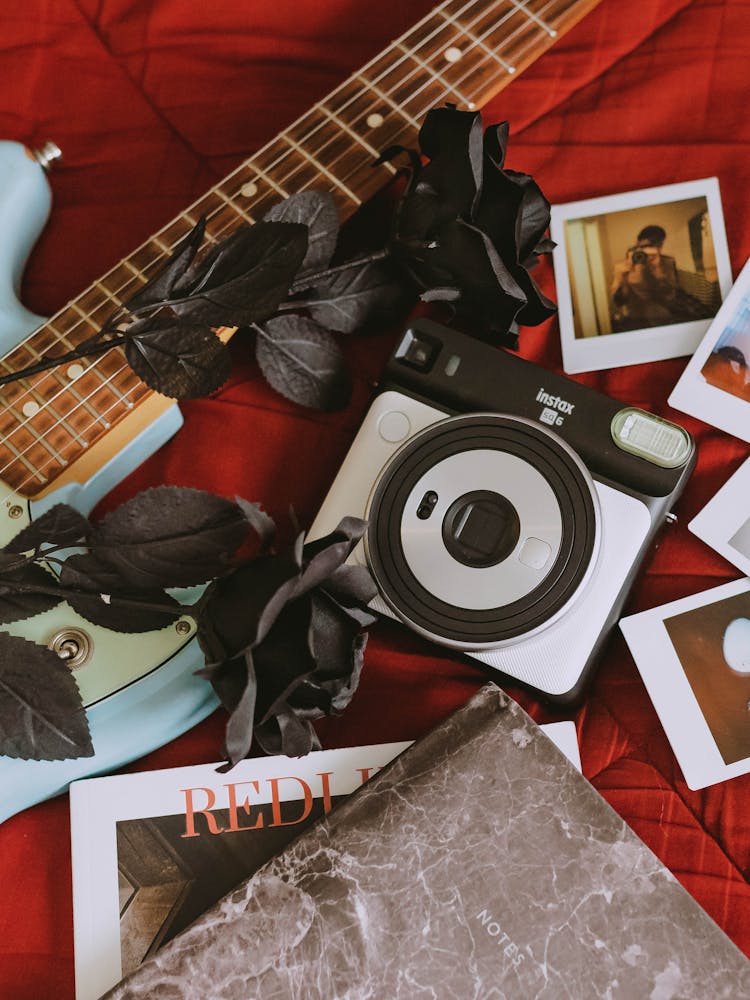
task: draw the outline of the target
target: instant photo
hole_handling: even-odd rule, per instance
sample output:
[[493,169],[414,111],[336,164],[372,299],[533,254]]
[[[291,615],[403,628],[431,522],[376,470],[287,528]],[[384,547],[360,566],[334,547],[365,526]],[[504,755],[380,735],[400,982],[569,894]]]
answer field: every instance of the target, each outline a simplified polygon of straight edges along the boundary
[[677,409],[695,416],[746,441],[750,441],[750,260],[743,269],[730,293],[669,398],[670,404]]
[[689,787],[695,790],[750,771],[750,580],[744,579],[623,619],[620,625]]
[[551,235],[557,245],[554,252],[564,371],[574,373],[658,360],[692,353],[716,315],[732,284],[718,184],[713,178],[561,205],[552,207]]
[[750,460],[747,460],[688,525],[690,530],[738,568],[746,575],[750,577]]

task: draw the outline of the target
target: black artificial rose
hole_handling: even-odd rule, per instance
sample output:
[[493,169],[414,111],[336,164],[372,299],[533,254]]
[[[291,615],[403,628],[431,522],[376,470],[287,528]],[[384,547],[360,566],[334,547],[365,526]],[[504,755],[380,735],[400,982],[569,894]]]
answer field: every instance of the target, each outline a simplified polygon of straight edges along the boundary
[[261,556],[217,581],[205,606],[198,635],[209,665],[205,672],[229,714],[225,750],[231,764],[247,757],[254,736],[264,751],[299,757],[317,746],[311,721],[344,709],[357,688],[366,639],[363,630],[375,620],[366,607],[377,591],[367,569],[344,564],[364,531],[365,522],[346,518],[332,534],[304,546],[300,537],[293,552]]
[[419,133],[420,149],[427,162],[423,165],[412,159],[411,178],[397,208],[391,244],[392,251],[426,299],[452,299],[456,311],[469,313],[474,320],[515,347],[514,323],[536,325],[555,313],[555,306],[540,291],[528,272],[540,253],[551,248],[544,236],[550,221],[549,204],[531,176],[506,169],[504,165],[508,134],[508,123],[490,126],[483,132],[480,114],[448,107],[430,110]]

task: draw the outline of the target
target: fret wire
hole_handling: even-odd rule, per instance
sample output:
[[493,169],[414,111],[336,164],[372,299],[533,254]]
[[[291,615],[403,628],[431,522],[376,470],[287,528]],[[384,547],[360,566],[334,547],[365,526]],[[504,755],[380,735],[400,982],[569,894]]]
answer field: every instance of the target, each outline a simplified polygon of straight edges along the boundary
[[395,111],[401,115],[417,130],[420,128],[420,123],[409,114],[399,107],[384,93],[373,83],[369,83],[364,77],[358,74],[358,79],[370,90],[371,90],[386,103],[392,107]]
[[[27,417],[21,413],[11,404],[6,404],[7,411],[13,416],[16,421],[16,426],[13,430],[13,434],[19,429],[25,429],[30,436],[34,439],[31,445],[22,451],[23,455],[36,445],[41,445],[56,461],[64,461],[59,453],[53,446],[44,436],[40,435],[31,422],[34,417]],[[57,424],[54,424],[44,433],[48,434]],[[7,439],[3,437],[1,443],[5,443]]]
[[[429,20],[433,15],[431,12],[431,14],[422,19],[422,21],[407,31],[403,37],[406,38],[417,30],[422,23],[429,21]],[[173,248],[168,247],[165,243],[157,237],[152,238],[161,248],[165,253],[171,253]],[[286,196],[286,192],[279,185],[274,182],[272,178],[268,177],[263,171],[262,174],[278,191]],[[437,29],[429,34],[426,39],[424,38],[419,42],[419,47],[423,46],[426,42],[430,38],[437,34]],[[386,99],[386,103],[390,103],[394,110],[399,111],[400,109],[381,92],[377,95]],[[474,6],[473,2],[464,5],[458,13],[462,13],[470,7]],[[415,127],[419,127],[419,123],[412,117],[410,115],[408,119]],[[136,268],[131,265],[129,265],[135,272],[139,276],[144,277],[143,272]],[[333,91],[334,94],[340,90],[345,86],[348,81],[346,81]],[[381,57],[381,53],[376,56],[367,65],[371,65],[375,62]],[[372,89],[378,92],[376,88],[373,88],[367,80],[363,81],[368,89]],[[436,9],[436,13],[440,13],[443,7],[449,6],[447,4],[443,4]],[[220,191],[218,186],[210,190]],[[403,61],[403,59],[399,59],[395,65]],[[386,72],[389,72],[393,67],[392,65]],[[222,196],[224,192],[220,192],[220,196]],[[515,4],[512,6],[517,7],[517,5]],[[381,76],[385,75],[383,72]],[[232,173],[228,176],[231,177]],[[236,168],[239,170],[240,168]]]
[[[47,481],[47,477],[42,475],[44,471],[48,468],[51,462],[47,461],[38,472],[29,462],[22,458],[21,459],[23,462],[43,483]],[[15,491],[20,491],[29,484],[31,477],[28,477],[15,486]],[[8,462],[0,471],[0,476],[13,464]],[[106,415],[117,404],[113,404],[102,412],[102,415]],[[94,426],[95,420],[84,429],[87,430]],[[129,391],[133,391],[138,387],[134,387]],[[70,463],[66,460],[66,465]]]
[[[2,439],[0,443],[8,446],[10,450],[18,452],[15,460],[20,459],[24,461],[24,464],[28,464],[24,457],[33,445],[33,444],[24,449],[20,452],[11,445],[8,439]],[[83,400],[88,401],[99,392],[102,390],[103,386],[97,385]],[[132,411],[134,403],[118,392],[128,409]],[[13,462],[9,462],[0,468],[0,477],[12,466]],[[127,396],[136,391],[143,384],[138,382],[128,390]],[[114,378],[129,366],[124,365],[111,375],[110,380]],[[103,413],[104,416],[116,405],[122,405],[119,399],[115,404],[111,404]],[[112,385],[106,387],[112,389]],[[56,424],[54,426],[48,430],[52,430]],[[67,459],[64,464],[68,464]],[[93,426],[93,423],[88,426]]]
[[[75,429],[68,423],[67,418],[68,414],[62,414],[47,401],[39,390],[33,387],[29,386],[26,394],[32,397],[31,402],[37,403],[39,409],[33,414],[27,418],[29,427],[31,427],[30,423],[38,414],[48,411],[52,416],[60,421],[60,425],[70,437],[77,439],[84,448],[89,444],[83,440]],[[19,380],[19,384],[23,386],[28,380]],[[7,408],[12,411],[14,406],[10,405]],[[32,433],[36,434],[35,429]]]
[[[341,119],[334,113],[329,110],[321,101],[313,106],[325,115],[336,125],[341,128],[360,145],[364,148],[376,159],[380,156],[380,152],[352,129]],[[397,172],[391,163],[385,163],[384,166],[394,174]]]
[[445,12],[441,12],[441,16],[458,29],[464,35],[470,39],[474,45],[482,49],[487,55],[501,66],[509,74],[515,74],[516,68],[507,62],[500,56],[486,46],[482,40],[472,33],[470,29],[464,28],[452,17]]
[[[74,302],[70,304],[74,310],[76,312],[81,316],[82,320],[90,324],[97,331],[101,329],[101,327],[88,312],[82,309],[75,300]],[[160,237],[158,233],[156,236],[151,238],[150,242],[155,243],[163,252],[168,253],[172,252]],[[273,178],[265,176],[270,184],[286,197],[286,193],[283,188],[275,182]],[[138,269],[135,269],[138,277],[142,276],[142,272]],[[117,389],[117,393],[122,400],[122,395]],[[95,368],[96,362],[89,368]],[[109,294],[107,290],[104,288],[105,293]],[[186,212],[184,217],[189,217]],[[355,195],[355,201],[359,201]],[[98,281],[97,284],[101,287],[100,283]],[[218,191],[218,186],[214,189]],[[329,174],[334,181],[336,180]],[[307,155],[302,151],[305,156]],[[422,19],[427,20],[428,18]]]
[[149,280],[141,270],[133,265],[129,259],[123,258],[119,264],[128,268],[132,272],[134,276],[140,279],[146,284]]
[[[515,54],[522,57],[530,49],[538,43],[533,39],[526,44],[522,45],[516,50]],[[524,27],[520,26],[505,37],[510,40],[522,34],[523,34]],[[556,0],[551,0],[543,6],[543,11],[554,4]],[[486,33],[484,37],[492,31],[497,30],[495,26]],[[461,82],[468,78],[467,74],[461,78]],[[473,96],[479,97],[479,92]],[[503,20],[507,19],[507,16]]]
[[[384,185],[384,178],[372,170],[373,160],[363,160],[359,149],[353,149],[345,127],[336,124],[340,119],[330,110],[325,113],[316,107],[309,112],[305,121],[312,121],[317,114],[319,120],[315,128],[320,141],[315,149],[314,156],[318,163],[324,154],[326,162],[335,170],[335,175],[351,190],[353,185],[359,187],[361,196],[357,195],[360,203]],[[311,184],[317,183],[314,177]],[[356,133],[350,130],[355,138]],[[356,179],[350,183],[350,178]],[[397,172],[392,168],[391,173]]]
[[406,53],[407,57],[414,61],[427,72],[434,76],[437,81],[443,85],[448,93],[454,94],[472,110],[474,106],[472,101],[463,95],[459,89],[450,85],[441,74],[430,68],[420,57],[404,48],[403,46],[398,46]]
[[519,2],[519,0],[507,0],[511,5],[520,11],[531,20],[548,33],[551,38],[556,37],[557,33],[555,29],[548,25],[539,17],[534,13],[528,9],[525,2]]
[[[105,295],[109,299],[115,303],[119,308],[124,304],[123,302],[116,293],[112,292],[103,285],[101,280],[96,280],[93,285],[100,289]],[[119,292],[122,289],[118,289]]]
[[[82,377],[84,373],[91,371],[99,378],[103,385],[106,385],[107,380],[106,377],[96,366],[98,359],[95,359],[87,369],[84,365],[84,370],[78,378]],[[60,334],[50,321],[46,325],[58,334],[59,340],[70,350],[75,349],[75,345],[66,334]],[[71,379],[70,384],[72,385],[78,379]],[[82,362],[84,359],[80,359]]]
[[[61,387],[66,389],[83,404],[83,400],[75,387],[75,383],[76,379],[70,379],[68,383],[61,383]],[[58,335],[59,341],[65,345],[69,350],[74,349],[74,345],[65,334],[60,334],[51,323],[46,324]],[[89,403],[84,403],[87,409],[93,416],[97,417],[97,413]],[[107,431],[111,425],[107,422],[102,420],[103,428]],[[59,367],[53,370],[61,381],[63,376],[59,373]],[[101,380],[103,376],[96,368],[95,373]]]
[[362,205],[361,200],[344,183],[340,181],[326,168],[315,159],[312,155],[308,153],[294,140],[289,135],[287,132],[282,133],[282,139],[291,145],[296,152],[303,157],[342,191],[350,201],[357,205]]
[[[82,378],[90,372],[94,372],[100,382],[87,396],[81,398],[79,393],[80,404],[70,409],[65,416],[69,416],[88,401],[98,392],[106,388],[116,399],[118,405],[124,405],[129,411],[133,406],[132,402],[127,398],[134,389],[144,384],[137,379],[134,387],[124,393],[114,384],[114,379],[123,372],[133,374],[126,361],[109,376],[104,375],[100,370],[96,369],[96,364],[99,359],[95,359],[93,363],[83,369],[81,373],[73,382]],[[51,407],[51,404],[69,389],[69,385],[61,385],[60,390],[52,395],[49,400],[45,400],[44,407]],[[26,423],[22,421],[10,432],[9,437],[18,430],[24,429]],[[16,403],[25,396],[28,392],[17,398]],[[114,352],[122,354],[119,349],[113,348]],[[42,384],[40,379],[37,385]]]
[[[38,479],[41,485],[47,481],[41,470],[37,470],[33,464],[26,458],[25,453],[20,452],[9,440],[2,439],[1,443],[14,455],[13,460],[5,465],[1,471],[0,469],[0,474],[6,471],[16,462],[20,462],[24,467],[28,469],[32,476]],[[25,486],[29,481],[28,477],[22,482]]]
[[[549,32],[549,27],[535,14],[527,9],[524,5],[513,2],[510,4],[516,9],[522,10],[529,18],[544,27]],[[234,204],[217,185],[212,189],[236,211],[240,214],[243,214],[242,210],[236,206]],[[423,60],[419,60],[419,64],[431,75],[435,76],[444,86],[448,86],[446,80],[438,74],[433,72],[427,64]],[[141,270],[135,267],[129,261],[125,260],[124,262],[129,269],[134,272],[137,277],[144,279],[146,277]],[[79,307],[76,307],[76,311],[82,313],[82,318],[96,327],[95,321]],[[393,108],[401,114],[403,114],[402,109],[398,108],[382,91],[377,95],[385,99]],[[323,166],[315,161],[313,157],[308,156],[304,151],[299,148],[299,143],[289,142],[300,151],[308,159],[320,166]],[[151,239],[166,252],[172,252],[168,250],[165,243],[157,237]],[[282,191],[284,190],[273,180],[274,179],[269,177],[263,172],[264,175],[271,185],[276,189]],[[361,145],[366,146],[365,142],[360,139],[353,131],[347,128],[347,131],[354,136]],[[363,81],[368,89],[372,90],[377,93],[379,88],[372,87],[367,81]],[[493,53],[485,50],[491,59],[492,57],[496,62],[498,57]],[[340,90],[349,82],[347,81],[333,92],[334,94]],[[453,92],[461,96],[458,90],[449,87],[448,90]],[[392,65],[384,73],[380,74],[382,78],[385,73],[392,71],[393,67]],[[417,126],[418,124],[414,119],[409,116],[413,125]],[[233,173],[237,173],[239,169],[245,168],[249,164],[244,164]],[[406,55],[413,58],[413,53],[407,50]],[[414,27],[406,34],[412,34],[415,30],[417,26]],[[462,9],[463,11],[474,4],[467,4]],[[420,47],[425,44],[425,39],[422,39],[420,43]],[[443,15],[446,19],[451,20],[450,15]],[[438,32],[434,31],[428,37],[432,37]],[[439,13],[442,11],[439,7],[435,13]],[[374,58],[371,63],[376,61],[380,56]],[[353,193],[347,190],[348,197]],[[427,21],[432,14],[422,21]],[[328,112],[327,117],[333,117]],[[331,176],[327,171],[323,171],[329,176]],[[186,212],[184,217],[190,218],[189,217]],[[446,3],[440,6],[443,7],[448,5]],[[323,107],[324,115],[327,110]],[[222,183],[227,183],[225,182],[230,179],[228,178]],[[111,295],[105,288],[105,292]],[[252,166],[252,161],[250,161],[250,166]],[[545,11],[547,6],[550,4],[545,5]],[[489,33],[486,31],[485,36]],[[291,141],[288,138],[287,136],[287,141]],[[113,302],[117,300],[113,298]],[[405,47],[401,46],[402,50]],[[228,176],[231,178],[231,174]],[[404,60],[399,60],[400,62]]]
[[[437,8],[426,15],[418,22],[404,33],[397,41],[405,40],[433,17],[444,7],[449,5],[444,3]],[[159,232],[155,236],[151,237],[147,243],[152,241],[156,243],[164,253],[168,254],[172,252],[173,247],[168,247],[159,237]],[[284,188],[279,185],[270,177],[261,171],[260,175],[266,180],[284,197],[288,197],[288,194]],[[145,278],[148,280],[141,270],[133,266],[126,257],[122,262],[136,273],[137,276]],[[248,166],[246,161],[229,174],[221,183],[225,183],[241,170]],[[355,76],[349,78],[332,91],[331,95],[335,94],[348,85],[350,81],[356,78]],[[362,68],[365,69],[374,64],[383,54],[379,53]],[[271,140],[255,154],[256,156],[277,141],[276,137]],[[474,5],[477,0],[471,0],[471,2],[464,5],[461,11],[465,10]],[[389,71],[404,60],[402,56],[393,66],[389,67]],[[398,107],[386,99],[386,103],[390,103],[394,110],[399,111]],[[419,123],[413,119],[409,119],[415,127],[419,127]],[[218,185],[212,188],[208,191],[219,191]],[[424,44],[426,40],[424,39],[419,43],[419,47]],[[368,89],[372,89],[369,83],[365,83]],[[138,252],[139,247],[133,253]],[[432,36],[427,36],[428,39]]]
[[253,217],[247,213],[239,206],[217,186],[216,191],[220,198],[231,208],[240,215],[241,215],[243,219],[249,223],[255,223]]
[[[483,42],[495,31],[496,31],[512,17],[520,13],[516,5],[511,5],[511,9],[503,15],[489,27],[481,32],[477,33],[475,37]],[[509,33],[505,33],[503,48],[508,48],[508,43],[525,31],[530,21],[526,20],[516,28]],[[457,82],[462,85],[482,64],[487,62],[487,56],[482,57],[478,66],[475,65],[472,69],[460,76]],[[468,24],[471,28],[483,15],[481,14]],[[556,1],[551,0],[543,7],[544,11]],[[531,45],[526,45],[518,51],[522,53],[527,50]],[[472,95],[475,99],[478,94]],[[503,0],[504,3],[510,0]]]

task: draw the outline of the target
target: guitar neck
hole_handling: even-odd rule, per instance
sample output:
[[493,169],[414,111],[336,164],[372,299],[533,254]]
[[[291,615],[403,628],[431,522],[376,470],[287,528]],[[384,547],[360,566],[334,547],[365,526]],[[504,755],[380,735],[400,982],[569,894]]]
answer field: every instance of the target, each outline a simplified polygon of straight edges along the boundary
[[[121,262],[104,275],[0,361],[4,373],[21,370],[48,355],[64,354],[101,329],[114,310],[156,274],[176,245],[204,215],[208,243],[222,239],[240,225],[261,219],[272,205],[291,194],[308,189],[327,190],[333,196],[344,220],[381,188],[394,169],[389,163],[373,170],[372,163],[382,150],[396,143],[414,147],[417,132],[428,109],[449,102],[470,110],[483,104],[536,59],[600,0],[495,0],[491,2],[447,1],[437,8]],[[8,384],[2,391],[3,410],[0,416],[0,480],[20,494],[31,498],[50,491],[95,444],[102,454],[102,439],[155,396],[128,367],[122,348],[113,348],[105,354]]]

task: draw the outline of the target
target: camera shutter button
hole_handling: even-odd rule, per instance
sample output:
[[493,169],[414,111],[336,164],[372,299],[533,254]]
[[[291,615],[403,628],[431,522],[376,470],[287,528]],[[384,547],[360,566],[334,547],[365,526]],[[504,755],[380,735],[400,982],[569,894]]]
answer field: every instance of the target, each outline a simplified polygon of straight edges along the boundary
[[378,432],[382,439],[390,443],[397,443],[407,438],[411,432],[411,425],[407,415],[400,411],[390,411],[382,415],[378,423]]

